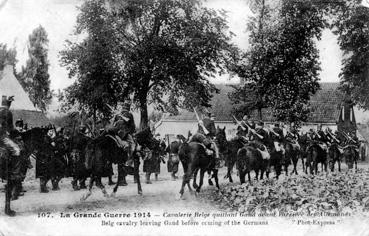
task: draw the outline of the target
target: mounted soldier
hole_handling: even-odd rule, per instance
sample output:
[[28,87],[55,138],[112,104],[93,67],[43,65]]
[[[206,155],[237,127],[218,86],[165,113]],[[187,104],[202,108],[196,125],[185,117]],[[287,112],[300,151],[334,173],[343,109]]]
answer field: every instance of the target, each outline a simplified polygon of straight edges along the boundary
[[329,140],[328,139],[326,135],[322,129],[322,125],[320,123],[317,128],[317,132],[316,130],[315,135],[313,139],[317,141],[318,141],[319,146],[325,151],[328,152],[328,146],[327,144]]
[[[133,168],[134,164],[133,154],[135,149],[135,142],[132,135],[136,132],[136,128],[133,115],[130,111],[131,104],[128,100],[124,102],[118,102],[118,111],[116,112],[112,111],[115,113],[113,117],[113,122],[112,126],[107,129],[107,133],[111,133],[114,134],[114,138],[119,148],[123,148],[127,154],[127,160],[124,165]],[[118,164],[118,182],[119,186],[127,186],[126,177],[127,174],[122,165],[124,164]],[[106,134],[104,131],[102,135]]]
[[251,124],[250,126],[248,119],[249,121],[249,117],[246,115],[245,115],[240,123],[238,124],[237,129],[237,136],[247,138],[248,136],[249,131],[249,127],[251,127]]
[[271,137],[273,141],[275,149],[278,152],[282,152],[284,154],[285,151],[283,147],[283,144],[285,140],[284,136],[283,131],[280,127],[279,123],[275,123],[273,128],[271,130]]
[[5,201],[6,199],[5,208],[5,214],[10,216],[14,216],[15,212],[10,208],[10,203],[12,192],[19,182],[22,181],[20,154],[21,151],[19,145],[10,138],[10,134],[14,131],[13,120],[13,116],[11,111],[9,110],[11,105],[12,101],[14,101],[13,97],[2,96],[2,99],[0,107],[0,164],[1,178],[8,180],[5,189]]
[[191,141],[202,143],[207,149],[207,155],[210,156],[214,156],[217,160],[219,157],[217,152],[217,148],[213,140],[216,136],[215,117],[209,112],[207,112],[207,116],[201,120],[198,115],[196,111],[197,110],[194,110],[197,118],[198,120],[198,129],[196,134],[191,137],[190,142],[193,142]]
[[133,167],[133,153],[135,149],[135,143],[132,135],[136,132],[136,129],[133,115],[130,111],[131,103],[127,101],[123,103],[121,102],[117,103],[120,110],[113,118],[113,127],[109,128],[107,132],[112,132],[116,135],[115,138],[117,139],[119,146],[123,148],[127,151],[128,159],[126,163],[127,166]]

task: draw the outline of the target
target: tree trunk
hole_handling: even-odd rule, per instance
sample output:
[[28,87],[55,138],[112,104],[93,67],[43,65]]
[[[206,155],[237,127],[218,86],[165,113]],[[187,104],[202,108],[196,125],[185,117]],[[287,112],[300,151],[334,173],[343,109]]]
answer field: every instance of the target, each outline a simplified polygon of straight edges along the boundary
[[140,119],[140,130],[143,130],[148,127],[148,112],[147,108],[146,99],[142,99],[140,103],[140,116],[141,114]]

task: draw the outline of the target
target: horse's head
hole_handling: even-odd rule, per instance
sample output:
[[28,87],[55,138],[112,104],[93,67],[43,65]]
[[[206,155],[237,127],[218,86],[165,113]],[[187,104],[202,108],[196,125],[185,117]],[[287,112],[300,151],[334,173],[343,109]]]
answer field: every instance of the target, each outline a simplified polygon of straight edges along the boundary
[[179,134],[176,136],[178,140],[179,139],[182,143],[185,143],[187,140],[183,135]]
[[143,130],[136,133],[135,136],[136,140],[138,144],[144,147],[146,147],[150,148],[151,145],[152,147],[153,141],[154,143],[156,139],[154,138],[152,133],[149,127],[144,129]]

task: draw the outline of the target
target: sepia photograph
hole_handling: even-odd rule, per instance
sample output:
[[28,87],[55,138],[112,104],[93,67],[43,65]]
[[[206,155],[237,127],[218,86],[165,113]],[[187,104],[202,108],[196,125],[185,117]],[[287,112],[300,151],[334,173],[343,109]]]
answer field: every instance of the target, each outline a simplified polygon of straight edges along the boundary
[[188,236],[239,235],[275,236],[282,235],[322,235],[369,236],[369,0],[0,0],[0,236],[59,236],[184,235]]

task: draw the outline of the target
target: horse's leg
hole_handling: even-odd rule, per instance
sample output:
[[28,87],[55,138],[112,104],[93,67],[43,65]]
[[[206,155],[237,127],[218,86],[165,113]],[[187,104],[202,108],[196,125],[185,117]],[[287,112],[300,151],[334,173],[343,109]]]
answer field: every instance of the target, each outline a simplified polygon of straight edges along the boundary
[[103,185],[101,180],[101,176],[97,176],[96,179],[96,186],[100,188],[104,196],[104,197],[108,197],[108,195],[104,185]]
[[8,179],[8,180],[5,186],[5,214],[9,216],[15,216],[15,211],[11,210],[11,200],[12,190],[14,186],[14,182],[13,181]]
[[[259,170],[255,170],[255,180],[258,181],[259,179]],[[261,179],[262,179],[262,178],[261,177]]]
[[249,172],[248,170],[247,175],[248,173],[248,179],[250,183],[251,181],[250,170]]
[[218,174],[218,169],[213,169],[213,174],[215,181],[216,186],[218,190],[220,189],[219,185]]
[[139,172],[140,160],[137,158],[135,158],[134,163],[134,178],[135,178],[137,183],[138,193],[140,195],[142,195],[142,187],[141,185]]
[[210,170],[207,170],[208,176],[208,183],[211,187],[212,186],[214,185],[211,179],[213,178],[212,171],[212,169],[208,169]]
[[193,179],[193,184],[192,185],[194,189],[197,189],[198,187],[197,182],[196,184],[198,171],[199,169],[198,168],[194,170]]
[[86,200],[90,195],[91,197],[93,184],[94,182],[96,177],[95,176],[91,174],[88,187],[88,191],[81,197],[81,201],[82,201]]
[[203,180],[205,172],[205,170],[204,169],[200,169],[200,179],[199,186],[196,188],[196,192],[199,193],[201,188],[203,184]]

